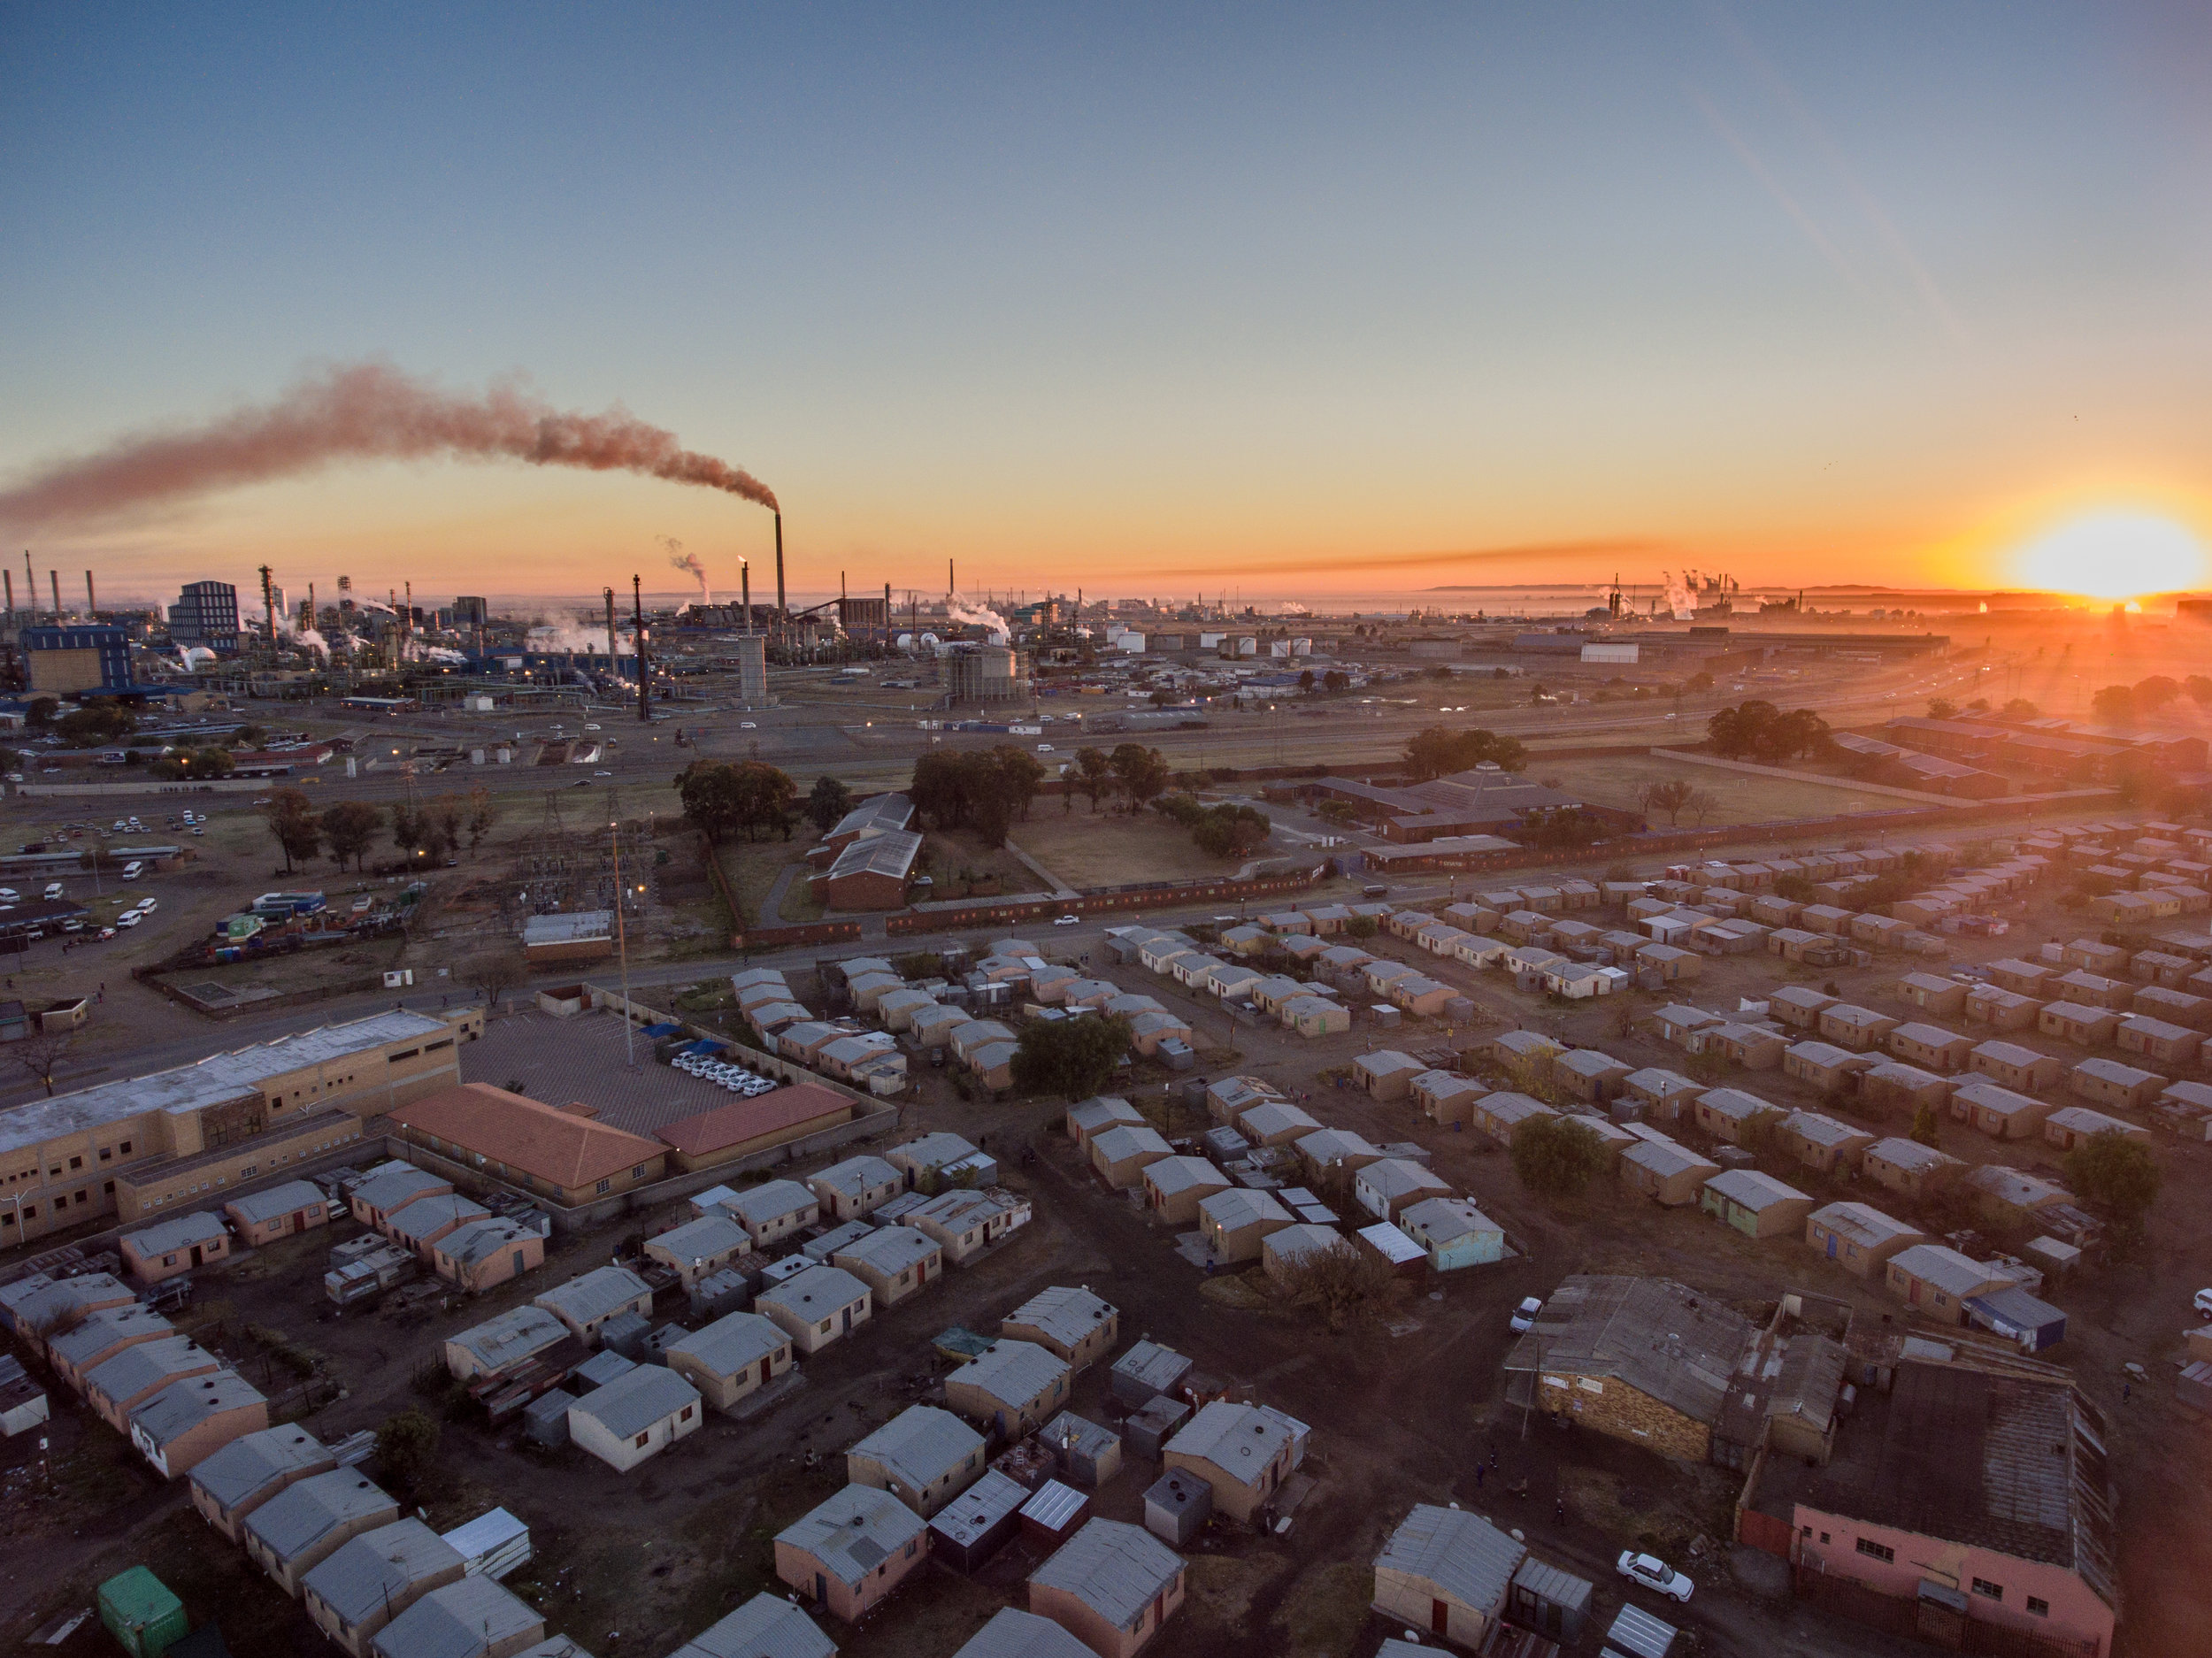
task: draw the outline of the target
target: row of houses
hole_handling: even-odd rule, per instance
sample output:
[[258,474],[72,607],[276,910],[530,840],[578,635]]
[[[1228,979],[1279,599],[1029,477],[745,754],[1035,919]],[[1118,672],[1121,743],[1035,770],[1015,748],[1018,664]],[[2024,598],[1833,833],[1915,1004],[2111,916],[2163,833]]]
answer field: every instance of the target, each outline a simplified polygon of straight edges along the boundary
[[527,1533],[499,1508],[443,1534],[435,1531],[304,1429],[289,1424],[243,1435],[196,1464],[189,1479],[192,1506],[220,1537],[237,1546],[349,1658],[410,1658],[431,1651],[551,1658],[577,1650],[560,1638],[547,1639],[543,1617],[496,1580],[526,1556]]

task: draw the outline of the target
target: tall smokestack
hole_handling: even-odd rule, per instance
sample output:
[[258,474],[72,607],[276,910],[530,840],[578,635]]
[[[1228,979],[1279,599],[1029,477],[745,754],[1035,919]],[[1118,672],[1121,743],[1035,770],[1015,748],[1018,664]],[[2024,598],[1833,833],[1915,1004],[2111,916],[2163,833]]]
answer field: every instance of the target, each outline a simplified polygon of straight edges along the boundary
[[776,618],[780,627],[787,616],[787,605],[782,526],[780,510],[775,514],[775,538],[777,597]]
[[948,579],[947,601],[949,607],[956,590],[956,583],[955,578],[955,561],[949,557],[948,564]]
[[743,631],[749,634],[754,631],[754,620],[749,595],[749,561],[741,558],[741,606],[743,616]]
[[35,577],[30,552],[27,548],[24,552],[27,578],[26,607],[34,619],[36,614],[35,601]]
[[316,603],[315,585],[311,580],[308,586],[308,626],[319,630],[319,615]]
[[258,568],[265,609],[265,627],[267,642],[273,650],[276,639],[276,626],[271,567],[265,564]]
[[62,617],[62,607],[59,595],[58,570],[50,569],[50,581],[53,602],[53,616],[58,622]]
[[4,581],[6,610],[12,616],[15,609],[12,588],[12,572],[0,569],[0,581]]
[[639,679],[639,717],[641,723],[649,723],[649,679],[647,644],[647,633],[641,611],[641,579],[634,573],[634,603],[637,670]]
[[96,620],[96,596],[95,589],[93,572],[88,569],[85,573],[88,599],[88,618]]
[[617,663],[617,643],[614,590],[609,586],[603,592],[611,676],[615,673]]

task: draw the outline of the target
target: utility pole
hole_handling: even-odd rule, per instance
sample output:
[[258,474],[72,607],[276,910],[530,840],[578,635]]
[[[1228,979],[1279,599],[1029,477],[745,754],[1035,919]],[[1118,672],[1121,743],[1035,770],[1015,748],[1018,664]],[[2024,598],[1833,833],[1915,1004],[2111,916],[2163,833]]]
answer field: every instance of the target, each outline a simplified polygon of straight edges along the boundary
[[641,579],[634,573],[634,610],[639,695],[639,717],[641,723],[649,723],[649,674],[647,634],[641,610]]
[[[624,913],[624,889],[620,861],[620,825],[618,819],[611,823],[611,836],[615,879],[615,916],[621,986],[624,1005],[626,1040],[626,1068],[634,1071],[634,1034],[635,1025],[630,1000],[630,984],[627,969],[626,938]],[[640,661],[642,668],[643,657],[641,644]]]

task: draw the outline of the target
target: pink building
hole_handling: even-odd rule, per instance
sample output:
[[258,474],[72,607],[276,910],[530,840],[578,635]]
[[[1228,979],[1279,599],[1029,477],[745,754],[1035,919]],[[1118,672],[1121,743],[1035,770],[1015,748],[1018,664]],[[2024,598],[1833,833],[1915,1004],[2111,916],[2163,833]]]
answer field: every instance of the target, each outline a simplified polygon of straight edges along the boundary
[[[1909,1358],[1900,1363],[1891,1391],[1864,1390],[1824,1469],[1792,1458],[1770,1458],[1743,1521],[1743,1539],[1793,1559],[1800,1595],[1842,1614],[1863,1616],[1952,1648],[1998,1650],[1964,1628],[1974,1623],[2045,1638],[2051,1650],[2107,1658],[2114,1632],[2114,1499],[2102,1447],[2106,1424],[2062,1369],[2008,1357],[2001,1366]],[[1865,1590],[1888,1602],[1867,1605]]]

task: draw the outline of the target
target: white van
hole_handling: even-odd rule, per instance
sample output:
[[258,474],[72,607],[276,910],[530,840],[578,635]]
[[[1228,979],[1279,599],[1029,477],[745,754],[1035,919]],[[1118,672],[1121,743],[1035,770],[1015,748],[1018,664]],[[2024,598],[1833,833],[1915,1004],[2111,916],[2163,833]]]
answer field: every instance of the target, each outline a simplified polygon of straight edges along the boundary
[[62,900],[65,895],[65,891],[62,883],[55,882],[48,885],[44,889],[43,897],[50,901]]
[[140,879],[143,867],[142,862],[134,861],[127,865],[121,879],[126,881],[134,881]]

